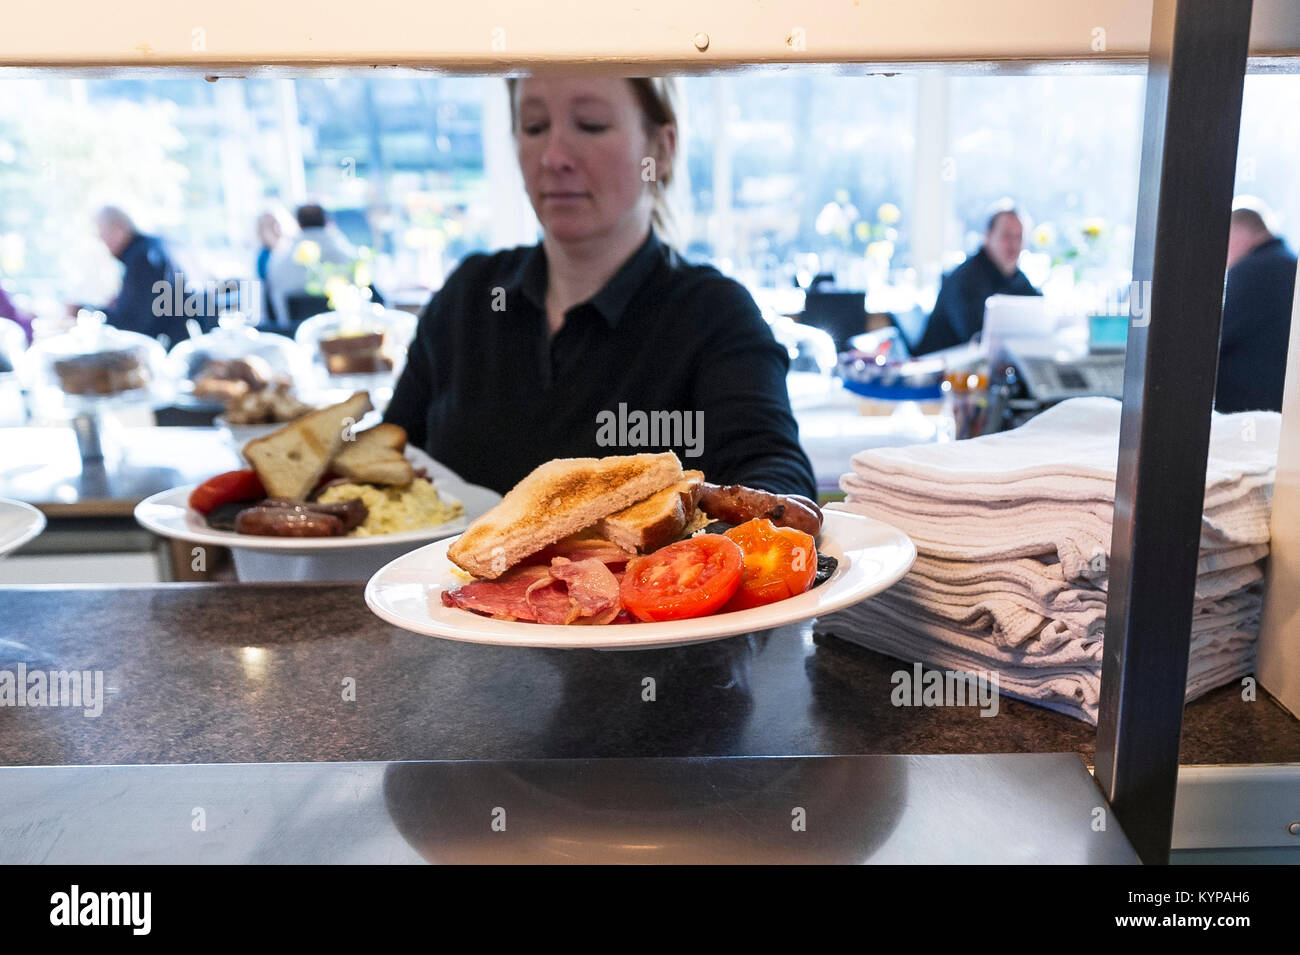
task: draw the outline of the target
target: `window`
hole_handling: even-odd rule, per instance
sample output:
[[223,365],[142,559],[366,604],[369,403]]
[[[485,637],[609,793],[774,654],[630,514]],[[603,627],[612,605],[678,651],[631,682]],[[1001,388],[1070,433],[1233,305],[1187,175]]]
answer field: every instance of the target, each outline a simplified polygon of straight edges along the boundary
[[[857,77],[807,71],[690,78],[684,83],[688,107],[686,142],[693,198],[688,254],[711,259],[751,284],[790,285],[801,267],[836,270],[848,284],[865,280],[868,248],[888,266],[910,263],[905,214],[912,175],[913,145],[912,124],[917,84],[913,78]],[[796,258],[816,254],[816,265]]]
[[[250,276],[258,249],[253,223],[269,201],[319,197],[354,243],[375,250],[375,284],[384,291],[437,287],[459,259],[471,251],[533,239],[536,229],[517,178],[501,80],[393,73],[328,79],[28,79],[0,81],[0,276],[11,291],[56,308],[65,300],[101,301],[114,292],[118,267],[97,241],[89,216],[98,204],[118,202],[172,242],[187,273],[199,279]],[[788,289],[823,270],[887,308],[927,308],[942,273],[975,248],[993,202],[1009,196],[1032,217],[1023,266],[1036,284],[1085,279],[1126,287],[1132,254],[1144,84],[1142,75],[856,75],[812,68],[684,77],[687,208],[678,242],[690,259],[711,261],[752,288]],[[1236,187],[1273,207],[1284,230],[1300,224],[1300,126],[1276,118],[1300,114],[1300,76],[1248,76]]]
[[[951,144],[954,201],[945,228],[945,252],[966,253],[977,248],[993,203],[1008,196],[1031,218],[1025,237],[1027,275],[1039,286],[1048,281],[1051,267],[1065,267],[1078,278],[1115,285],[1127,285],[1131,268],[1140,156],[1144,83],[1143,76],[1071,76],[955,77],[951,79]],[[946,267],[957,264],[950,255]]]

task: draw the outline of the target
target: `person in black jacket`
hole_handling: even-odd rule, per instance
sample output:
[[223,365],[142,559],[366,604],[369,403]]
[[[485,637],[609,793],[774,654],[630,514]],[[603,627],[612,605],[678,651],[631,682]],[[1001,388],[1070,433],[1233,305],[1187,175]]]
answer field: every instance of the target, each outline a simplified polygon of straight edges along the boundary
[[1237,209],[1231,217],[1216,396],[1216,410],[1226,413],[1250,410],[1281,411],[1283,387],[1297,270],[1297,257],[1287,249],[1282,239],[1273,235],[1258,212],[1250,209]]
[[933,310],[920,341],[912,351],[920,355],[965,343],[982,330],[986,298],[995,294],[1022,295],[1040,295],[1016,264],[1023,246],[1023,225],[1016,210],[1003,210],[993,214],[987,224],[984,240],[980,249],[944,278]]
[[107,317],[107,323],[117,328],[138,332],[155,338],[166,336],[166,344],[174,344],[186,334],[184,307],[186,293],[183,276],[170,259],[161,239],[139,232],[130,217],[120,208],[106,205],[95,217],[100,238],[108,249],[124,266],[121,290],[110,304],[101,308]]
[[714,483],[741,483],[773,492],[816,496],[812,467],[800,444],[785,385],[789,362],[745,288],[712,268],[685,263],[659,236],[667,222],[663,191],[672,177],[676,140],[672,82],[656,79],[530,77],[510,83],[514,128],[524,183],[544,234],[539,245],[466,258],[425,308],[384,420],[405,427],[411,440],[466,479],[504,493],[539,464],[556,457],[591,457],[671,450]]

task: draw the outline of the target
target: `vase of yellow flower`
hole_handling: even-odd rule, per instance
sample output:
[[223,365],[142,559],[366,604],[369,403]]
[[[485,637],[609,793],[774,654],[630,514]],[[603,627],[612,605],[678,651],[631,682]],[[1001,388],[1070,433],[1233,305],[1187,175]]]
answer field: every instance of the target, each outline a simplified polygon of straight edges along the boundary
[[890,201],[878,205],[874,221],[862,216],[846,190],[838,190],[832,201],[825,204],[814,221],[815,230],[832,241],[828,250],[823,253],[823,270],[840,274],[840,284],[855,287],[859,285],[873,286],[886,283],[899,234],[897,227],[902,215],[898,206]]
[[1060,234],[1051,222],[1040,223],[1031,234],[1031,246],[1036,250],[1051,254],[1051,266],[1069,266],[1076,281],[1082,278],[1085,273],[1103,264],[1109,252],[1110,231],[1105,220],[1098,216],[1090,216],[1082,219]]
[[304,288],[307,293],[326,297],[330,309],[337,310],[354,289],[364,289],[369,293],[373,278],[373,253],[367,246],[357,249],[357,258],[349,262],[332,262],[323,260],[320,245],[313,240],[301,240],[295,249],[293,256],[295,262],[305,267],[308,273]]

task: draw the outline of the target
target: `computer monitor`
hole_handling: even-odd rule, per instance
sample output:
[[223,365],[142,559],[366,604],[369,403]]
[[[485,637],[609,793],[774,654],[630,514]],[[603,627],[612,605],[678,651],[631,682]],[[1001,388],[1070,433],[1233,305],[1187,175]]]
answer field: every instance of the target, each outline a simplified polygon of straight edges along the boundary
[[800,322],[825,330],[834,339],[837,351],[843,351],[849,348],[849,339],[866,331],[865,293],[861,291],[809,291],[805,300],[805,310]]
[[1122,352],[1126,349],[1129,319],[1127,315],[1096,315],[1088,317],[1089,331],[1089,348],[1092,353]]
[[997,294],[986,299],[984,321],[981,340],[985,353],[990,356],[997,355],[1003,343],[1010,339],[1052,339],[1055,331],[1055,321],[1048,312],[1045,300],[1042,296],[1026,296]]

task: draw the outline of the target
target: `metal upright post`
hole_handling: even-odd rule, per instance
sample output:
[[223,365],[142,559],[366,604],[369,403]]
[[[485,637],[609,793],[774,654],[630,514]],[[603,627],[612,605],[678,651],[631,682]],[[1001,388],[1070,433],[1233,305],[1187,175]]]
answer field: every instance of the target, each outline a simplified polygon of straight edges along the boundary
[[1154,0],[1132,278],[1150,293],[1132,296],[1125,372],[1095,772],[1121,826],[1145,863],[1167,863],[1170,849],[1212,407],[1214,397],[1228,231],[1253,0]]

